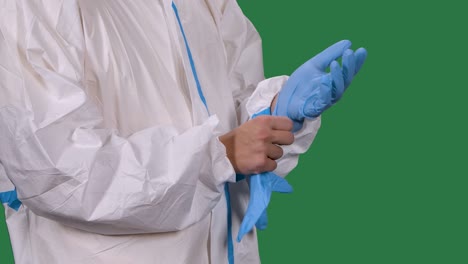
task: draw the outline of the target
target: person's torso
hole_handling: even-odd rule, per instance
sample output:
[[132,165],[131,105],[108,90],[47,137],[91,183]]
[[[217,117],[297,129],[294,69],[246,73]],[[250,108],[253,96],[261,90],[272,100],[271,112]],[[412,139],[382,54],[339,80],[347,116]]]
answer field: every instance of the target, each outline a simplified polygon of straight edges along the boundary
[[[236,126],[237,121],[233,97],[229,84],[223,41],[219,35],[215,18],[210,10],[209,1],[176,1],[181,24],[187,41],[186,45],[182,31],[170,1],[150,1],[80,0],[79,3],[86,47],[85,74],[87,95],[100,107],[104,118],[102,127],[118,129],[124,137],[154,125],[171,125],[183,130],[202,123],[210,115],[217,114],[223,130],[227,132]],[[225,197],[222,198],[211,214],[198,223],[180,232],[157,234],[118,236],[106,236],[80,231],[38,216],[23,206],[18,212],[6,207],[7,222],[17,263],[205,263],[227,263],[227,207]],[[237,234],[242,215],[247,206],[248,189],[245,181],[231,186],[233,234]],[[243,263],[259,263],[256,233],[251,233],[239,244],[234,242],[236,258]],[[188,48],[191,52],[192,62],[189,58]],[[205,97],[205,106],[200,94]]]

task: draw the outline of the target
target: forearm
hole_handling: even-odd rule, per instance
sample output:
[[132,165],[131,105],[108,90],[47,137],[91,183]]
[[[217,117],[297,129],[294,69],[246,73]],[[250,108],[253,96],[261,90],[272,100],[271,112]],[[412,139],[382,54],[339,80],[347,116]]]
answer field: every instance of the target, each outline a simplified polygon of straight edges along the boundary
[[[134,134],[128,138],[123,138],[111,130],[85,128],[81,125],[74,128],[73,124],[80,123],[80,108],[58,123],[36,131],[31,124],[31,117],[25,112],[5,106],[0,112],[0,146],[0,159],[8,176],[17,189],[20,199],[24,205],[37,214],[86,231],[105,234],[125,234],[173,231],[183,229],[198,221],[212,210],[221,196],[225,182],[235,178],[235,173],[225,155],[225,150],[214,132],[218,120],[211,119],[200,126],[192,128],[182,134],[172,127],[152,127]],[[90,120],[82,120],[80,124],[90,124]]]
[[[320,127],[320,117],[312,119],[305,119],[303,128],[300,130],[294,133],[294,144],[286,146],[281,146],[283,150],[283,155],[277,162],[278,167],[274,172],[282,176],[286,176],[290,171],[296,167],[299,155],[307,151],[311,145]],[[280,91],[288,79],[287,75],[264,80],[258,84],[257,88],[245,104],[246,105],[245,112],[250,118],[261,112],[265,111],[265,109],[269,110],[272,115],[275,109],[279,91]]]

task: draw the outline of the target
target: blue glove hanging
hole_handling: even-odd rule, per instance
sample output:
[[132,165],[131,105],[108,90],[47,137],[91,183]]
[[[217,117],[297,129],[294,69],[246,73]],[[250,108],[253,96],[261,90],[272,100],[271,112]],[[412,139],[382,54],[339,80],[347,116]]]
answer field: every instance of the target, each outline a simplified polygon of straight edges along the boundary
[[[266,208],[267,208],[273,191],[283,193],[291,193],[293,190],[290,184],[283,178],[272,172],[264,172],[266,173],[252,175],[248,177],[250,190],[250,195],[249,204],[247,210],[240,227],[237,239],[239,243],[243,236],[251,230],[254,225],[261,230],[265,229],[268,221]],[[270,115],[269,109],[266,110],[253,115],[252,118],[262,115]]]
[[267,213],[266,209],[270,201],[272,192],[291,193],[293,190],[290,184],[283,178],[271,172],[267,172],[260,174],[252,175],[249,180],[250,184],[250,199],[246,214],[240,227],[237,240],[240,242],[243,236],[251,230],[255,224],[259,230],[265,229],[267,225]]

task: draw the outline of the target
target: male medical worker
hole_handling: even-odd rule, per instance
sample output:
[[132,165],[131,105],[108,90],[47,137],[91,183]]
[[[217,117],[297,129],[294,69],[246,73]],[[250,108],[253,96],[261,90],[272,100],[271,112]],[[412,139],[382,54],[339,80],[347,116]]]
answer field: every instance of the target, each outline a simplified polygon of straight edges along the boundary
[[[235,0],[176,1],[164,0],[0,0],[0,197],[5,207],[6,218],[16,263],[67,263],[196,263],[260,263],[255,230],[247,233],[239,243],[233,238],[238,232],[249,202],[249,186],[246,180],[236,181],[236,174],[250,175],[267,171],[283,177],[296,166],[298,155],[308,150],[320,125],[319,114],[337,101],[360,66],[355,57],[363,57],[362,53],[349,51],[349,41],[339,42],[299,68],[289,79],[285,76],[264,80],[261,41],[253,26],[244,16]],[[332,61],[346,55],[349,66],[343,67]],[[279,114],[250,119],[265,110]],[[324,71],[331,65],[331,73]]]

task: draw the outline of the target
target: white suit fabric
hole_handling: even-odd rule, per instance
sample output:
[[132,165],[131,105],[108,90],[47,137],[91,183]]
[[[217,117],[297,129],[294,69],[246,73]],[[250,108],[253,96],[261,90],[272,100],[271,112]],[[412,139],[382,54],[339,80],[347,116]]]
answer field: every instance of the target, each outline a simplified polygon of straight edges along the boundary
[[[249,116],[270,106],[271,100],[287,80],[285,76],[264,80],[262,60],[261,41],[258,34],[234,0],[174,0],[179,12],[180,26],[170,1],[162,0],[0,0],[0,192],[16,192],[22,204],[17,211],[4,204],[9,231],[16,263],[68,263],[228,263],[228,206],[231,211],[232,233],[236,234],[247,206],[249,194],[246,180],[235,183],[236,176],[218,137],[245,122]],[[307,121],[292,146],[284,147],[285,154],[278,164],[277,174],[284,176],[296,166],[298,155],[309,147],[320,125],[320,119]],[[256,235],[254,230],[239,243],[233,242],[235,263],[260,263]],[[229,182],[230,204],[226,203],[225,182]]]

